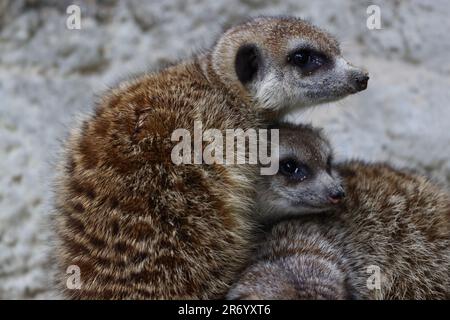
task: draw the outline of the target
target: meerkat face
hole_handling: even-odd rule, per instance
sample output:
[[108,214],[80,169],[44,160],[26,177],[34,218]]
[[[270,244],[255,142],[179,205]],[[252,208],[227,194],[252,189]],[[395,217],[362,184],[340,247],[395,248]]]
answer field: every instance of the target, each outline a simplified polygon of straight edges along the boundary
[[226,33],[219,42],[213,55],[213,62],[216,66],[216,70],[230,81],[238,82],[249,94],[259,107],[267,111],[284,112],[294,109],[340,99],[346,96],[366,89],[369,78],[367,72],[353,66],[343,58],[337,41],[327,33],[313,26],[302,20],[294,18],[257,18],[245,24],[233,28]]
[[296,39],[291,46],[280,55],[285,60],[275,60],[268,52],[265,65],[261,65],[261,76],[249,84],[249,90],[254,93],[255,98],[263,108],[278,111],[289,111],[293,109],[334,101],[367,88],[368,78],[367,73],[351,65],[341,56],[340,51],[322,50],[315,45],[314,41],[306,39]]
[[258,206],[263,209],[260,213],[263,220],[280,218],[279,216],[314,213],[321,212],[331,209],[339,203],[345,195],[339,174],[333,168],[332,150],[328,142],[319,131],[309,126],[299,126],[289,125],[280,129],[279,134],[280,139],[279,154],[279,172],[275,175],[262,177],[258,189]]

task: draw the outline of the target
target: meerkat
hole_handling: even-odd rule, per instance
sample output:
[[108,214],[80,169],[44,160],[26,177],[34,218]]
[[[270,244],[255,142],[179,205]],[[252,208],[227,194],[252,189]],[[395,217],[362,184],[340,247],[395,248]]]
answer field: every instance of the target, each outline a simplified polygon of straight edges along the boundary
[[450,299],[450,195],[422,176],[381,163],[372,164],[356,161],[333,164],[332,149],[321,131],[308,126],[285,125],[280,131],[279,174],[265,177],[258,189],[260,194],[258,198],[260,221],[279,220],[267,234],[253,257],[253,262],[227,295],[230,299]]
[[[170,138],[175,129],[183,128],[192,133],[194,121],[201,121],[204,129],[213,128],[222,131],[229,128],[263,128],[286,111],[338,99],[367,88],[368,73],[347,63],[341,55],[338,42],[327,33],[300,19],[288,17],[259,17],[228,29],[210,50],[157,72],[145,74],[132,80],[121,83],[103,96],[93,115],[71,134],[67,143],[64,163],[60,170],[56,192],[56,209],[55,220],[58,242],[56,251],[61,276],[59,280],[66,297],[78,299],[202,299],[223,298],[236,277],[245,267],[252,242],[255,166],[214,164],[210,165],[174,164],[170,158],[174,143]],[[68,265],[79,266],[81,286],[78,290],[65,289]]]

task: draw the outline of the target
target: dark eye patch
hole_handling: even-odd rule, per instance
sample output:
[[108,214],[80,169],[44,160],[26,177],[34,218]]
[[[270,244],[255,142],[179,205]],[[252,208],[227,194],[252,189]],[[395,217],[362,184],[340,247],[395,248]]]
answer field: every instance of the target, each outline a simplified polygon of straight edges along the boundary
[[324,54],[315,50],[311,49],[297,49],[288,55],[287,61],[290,64],[301,69],[305,73],[309,75],[320,68],[330,63],[330,59]]
[[235,70],[239,80],[244,84],[248,83],[250,81],[254,78],[257,73],[260,66],[260,57],[259,52],[256,46],[251,44],[245,44],[240,47],[237,53],[235,63]]

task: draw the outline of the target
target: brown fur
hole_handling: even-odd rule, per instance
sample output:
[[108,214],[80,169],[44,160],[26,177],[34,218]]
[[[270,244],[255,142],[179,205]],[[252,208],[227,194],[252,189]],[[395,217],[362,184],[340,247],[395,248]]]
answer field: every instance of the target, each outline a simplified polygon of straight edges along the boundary
[[[251,107],[231,93],[207,82],[196,63],[168,69],[157,75],[145,76],[123,88],[113,90],[98,107],[94,116],[82,126],[81,130],[71,137],[68,148],[68,163],[61,178],[57,201],[59,213],[56,218],[59,237],[61,241],[58,253],[63,270],[69,265],[78,265],[81,269],[82,289],[67,291],[69,297],[106,299],[137,298],[209,298],[220,297],[244,263],[249,245],[247,213],[251,202],[251,167],[176,165],[171,162],[171,150],[174,145],[170,140],[171,132],[178,128],[192,128],[194,119],[201,119],[205,128],[258,127],[258,117],[243,116]],[[208,101],[204,98],[208,90]],[[239,197],[241,204],[235,205]],[[214,109],[206,107],[213,104]]]
[[[341,174],[347,195],[343,202],[336,208],[327,212],[312,214],[281,222],[272,228],[258,250],[253,263],[229,292],[228,298],[235,299],[450,299],[450,195],[420,175],[397,169],[385,164],[368,164],[358,161],[339,164],[335,169]],[[372,273],[368,273],[368,266],[379,266],[381,275],[381,288],[369,290],[366,283]]]
[[[203,121],[203,129],[252,128],[263,127],[274,119],[261,116],[263,112],[252,98],[247,88],[238,81],[234,72],[234,57],[239,46],[249,41],[253,41],[269,50],[278,50],[290,37],[311,36],[326,50],[335,50],[336,43],[332,38],[298,19],[286,18],[260,18],[228,31],[219,41],[214,50],[156,73],[144,75],[132,81],[123,83],[105,95],[92,116],[72,134],[67,144],[65,164],[61,169],[56,192],[56,231],[58,238],[57,256],[60,268],[59,279],[67,297],[87,299],[203,299],[223,297],[239,272],[245,267],[252,244],[251,234],[252,224],[250,217],[254,196],[255,167],[247,165],[226,166],[222,165],[173,165],[170,155],[174,144],[169,140],[173,130],[180,128],[192,129],[195,120]],[[65,290],[65,270],[70,265],[78,265],[81,270],[82,288],[78,290]],[[283,36],[276,38],[278,28],[282,28]],[[344,91],[342,97],[353,92]]]

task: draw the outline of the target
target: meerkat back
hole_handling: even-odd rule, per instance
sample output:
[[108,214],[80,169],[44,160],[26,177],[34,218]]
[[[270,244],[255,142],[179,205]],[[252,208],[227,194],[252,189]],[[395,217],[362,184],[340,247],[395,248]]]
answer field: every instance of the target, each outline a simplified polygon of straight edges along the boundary
[[[67,162],[59,182],[56,223],[59,239],[58,256],[62,269],[72,265],[79,267],[81,274],[81,288],[65,291],[69,297],[87,299],[191,299],[220,297],[244,262],[247,252],[250,226],[247,215],[251,194],[251,168],[174,164],[171,159],[171,150],[175,144],[170,139],[171,132],[178,128],[191,128],[190,117],[194,117],[198,103],[191,97],[202,93],[189,88],[184,97],[176,99],[164,93],[183,85],[202,85],[197,82],[161,83],[161,76],[141,79],[139,84],[129,84],[125,91],[115,93],[103,102],[92,119],[84,124],[81,131],[72,136],[68,147]],[[226,97],[209,92],[209,102],[220,108]],[[156,97],[150,96],[149,87],[162,90]],[[235,203],[238,198],[243,201],[239,204]]]
[[[357,160],[339,165],[339,171],[345,182],[347,196],[340,210],[338,218],[343,224],[344,239],[343,246],[346,255],[349,259],[352,272],[348,281],[356,290],[360,298],[369,299],[448,299],[450,295],[450,194],[422,176],[402,170],[395,169],[385,164],[367,164]],[[369,275],[374,282],[368,287],[367,283]]]

